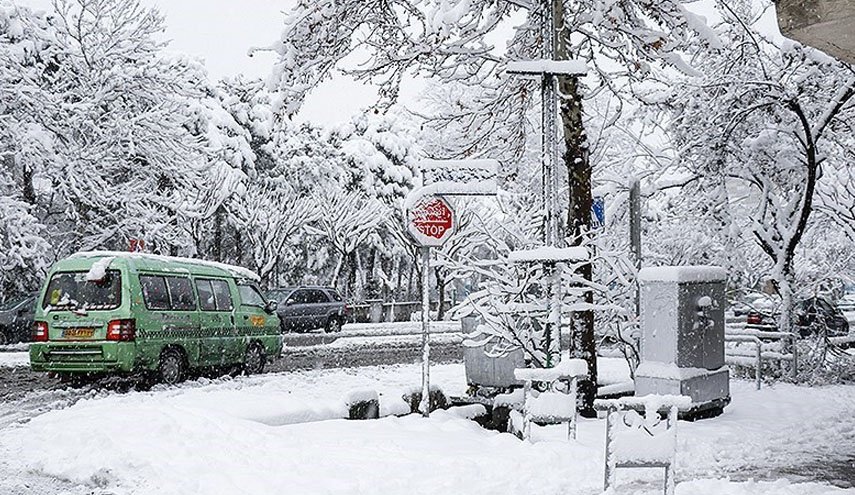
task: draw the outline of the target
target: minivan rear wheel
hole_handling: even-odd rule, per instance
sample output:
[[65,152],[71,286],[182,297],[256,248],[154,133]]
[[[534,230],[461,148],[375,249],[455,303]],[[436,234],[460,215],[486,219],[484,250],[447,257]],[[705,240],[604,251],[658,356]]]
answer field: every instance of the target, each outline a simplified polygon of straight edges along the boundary
[[167,349],[161,354],[159,366],[159,373],[161,382],[169,385],[173,385],[179,383],[184,379],[186,372],[186,367],[185,362],[181,353],[174,349]]
[[247,349],[244,367],[246,375],[259,374],[263,372],[265,364],[265,358],[264,351],[261,345],[257,343],[252,343]]

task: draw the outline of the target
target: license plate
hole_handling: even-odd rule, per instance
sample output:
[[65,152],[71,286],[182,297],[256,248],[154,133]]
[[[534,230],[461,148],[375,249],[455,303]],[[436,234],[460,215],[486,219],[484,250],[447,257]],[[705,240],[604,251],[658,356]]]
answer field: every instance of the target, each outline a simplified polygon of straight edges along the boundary
[[63,338],[92,338],[94,335],[94,328],[71,328],[69,329],[65,329],[62,334]]

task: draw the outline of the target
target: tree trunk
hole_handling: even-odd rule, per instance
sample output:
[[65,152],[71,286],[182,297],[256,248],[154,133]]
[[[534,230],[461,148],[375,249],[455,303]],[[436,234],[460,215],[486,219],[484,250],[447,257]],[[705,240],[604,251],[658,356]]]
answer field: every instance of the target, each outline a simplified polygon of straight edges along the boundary
[[438,267],[433,271],[436,279],[436,285],[438,297],[437,316],[437,320],[440,321],[444,319],[445,313],[444,309],[445,301],[445,290],[447,282],[443,269]]
[[211,248],[211,256],[215,261],[222,262],[223,260],[222,255],[223,233],[223,210],[221,205],[215,212],[213,218],[213,242]]
[[[592,172],[583,119],[583,110],[578,77],[558,76],[558,85],[565,151],[563,158],[567,170],[569,201],[567,224],[567,232],[570,245],[583,245],[590,234],[592,198],[591,181]],[[593,402],[596,396],[597,373],[596,346],[594,331],[594,315],[592,311],[583,311],[572,314],[572,333],[570,357],[583,359],[588,363],[589,378],[578,383],[583,407],[581,413],[589,417],[593,411]],[[569,33],[561,32],[556,41],[556,59],[568,59],[568,51]],[[563,1],[554,0],[556,26],[563,26]],[[579,274],[587,281],[592,281],[592,266],[588,264],[579,269]],[[590,290],[583,296],[586,303],[593,304],[593,294]]]

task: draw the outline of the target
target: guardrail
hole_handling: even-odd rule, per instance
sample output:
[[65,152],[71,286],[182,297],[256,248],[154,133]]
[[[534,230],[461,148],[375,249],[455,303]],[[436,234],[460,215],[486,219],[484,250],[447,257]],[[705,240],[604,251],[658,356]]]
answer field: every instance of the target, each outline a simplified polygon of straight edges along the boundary
[[754,366],[755,372],[756,389],[761,390],[763,361],[778,361],[780,365],[785,361],[790,362],[790,372],[793,379],[797,378],[798,366],[798,351],[796,343],[796,335],[782,332],[762,330],[746,329],[726,331],[725,342],[740,344],[745,343],[753,345],[754,349],[744,350],[738,347],[725,347],[725,360],[726,364],[750,367]]

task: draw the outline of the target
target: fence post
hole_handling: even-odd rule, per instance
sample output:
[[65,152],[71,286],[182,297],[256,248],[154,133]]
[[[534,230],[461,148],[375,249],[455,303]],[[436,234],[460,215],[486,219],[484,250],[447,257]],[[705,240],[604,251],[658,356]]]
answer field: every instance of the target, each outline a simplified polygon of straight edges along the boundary
[[798,353],[797,340],[792,333],[790,336],[790,341],[792,357],[792,362],[791,379],[796,382],[798,375]]
[[756,368],[755,375],[756,383],[756,389],[759,390],[761,389],[761,384],[762,376],[761,378],[762,360],[762,344],[759,338],[757,338],[755,343],[756,345]]
[[604,479],[604,491],[608,491],[610,487],[612,479],[612,473],[610,456],[611,452],[611,420],[612,408],[608,407],[606,410],[606,426],[605,430],[606,434],[605,443],[605,456]]

